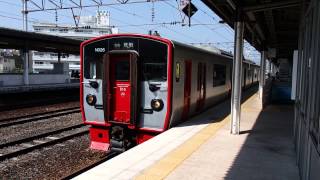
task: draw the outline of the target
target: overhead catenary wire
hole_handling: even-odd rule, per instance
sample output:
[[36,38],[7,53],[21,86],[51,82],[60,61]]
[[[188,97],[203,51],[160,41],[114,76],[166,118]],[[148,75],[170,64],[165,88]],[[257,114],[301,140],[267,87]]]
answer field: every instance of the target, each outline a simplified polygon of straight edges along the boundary
[[[122,20],[116,18],[110,17],[110,19],[120,22],[129,26],[135,27],[133,25],[135,24],[131,24]],[[94,13],[92,11],[85,8],[82,10],[89,12],[90,13]],[[143,29],[147,31],[149,30],[145,28],[141,28],[139,29]],[[64,4],[68,4],[66,3],[64,2]],[[112,26],[110,27],[114,27],[116,26]]]
[[[116,27],[127,27],[142,26],[156,26],[161,25],[159,26],[164,25],[172,25],[172,26],[176,25],[183,24],[183,22],[173,21],[171,22],[165,22],[153,23],[137,24],[123,25],[119,25]],[[197,24],[192,24],[192,26],[201,26],[203,25],[214,26],[217,24],[199,24],[195,23]]]
[[[9,16],[4,15],[0,14],[0,17],[11,19],[20,21],[24,21],[22,20],[24,19],[20,18]],[[28,22],[37,22],[39,21],[28,20]]]
[[[231,46],[227,46],[227,44],[222,44],[222,46],[224,46],[227,51],[233,51],[234,46],[233,45],[234,42],[230,42]],[[226,32],[231,33],[229,34],[234,35],[234,33],[235,32],[231,31],[231,27],[225,24],[220,24],[225,26],[223,27],[226,27]],[[225,36],[211,28],[206,25],[204,25],[206,28],[211,30],[212,31],[213,31],[223,37],[224,39],[229,40],[229,39],[225,37]],[[198,8],[199,10],[214,20],[218,22],[213,16],[211,16],[206,12],[200,8]],[[168,2],[162,2],[177,10],[180,12],[181,12],[179,8],[176,7]],[[245,46],[246,51],[247,51],[249,52],[244,54],[246,54],[251,53],[249,54],[253,54],[248,51],[253,51],[250,49],[247,48],[249,47]],[[201,23],[200,21],[194,18],[194,22],[195,21],[199,23]],[[250,45],[249,45],[250,47],[252,46]],[[201,43],[204,44],[206,43]],[[200,42],[199,44],[201,44]],[[246,43],[244,44],[246,45]],[[254,50],[255,52],[255,49]]]
[[[112,8],[124,13],[135,16],[141,19],[146,20],[146,18],[138,14],[127,11],[119,8],[115,8],[114,6],[109,6]],[[177,31],[172,29],[168,27],[164,24],[158,24],[161,25],[165,28],[177,34],[187,37],[191,39],[196,40],[196,39],[191,36],[188,35]],[[160,1],[163,2],[167,2],[165,1]]]
[[[138,14],[134,13],[118,8],[114,7],[115,6],[110,6],[110,7],[119,11],[123,13],[124,13],[135,16],[141,19],[146,20],[145,17],[142,16]],[[167,27],[165,23],[159,23],[157,24],[161,27],[163,27],[173,32],[182,36],[188,37],[192,39],[194,39],[194,38],[186,34],[179,32],[168,27]],[[162,2],[164,2],[163,0]]]
[[[200,8],[198,8],[200,11],[206,15],[211,18],[218,23],[220,22],[213,16],[212,16],[208,13],[202,9]],[[226,28],[227,32],[231,34],[232,36],[234,34],[233,29],[228,25],[223,23],[222,26],[223,24]]]
[[[0,15],[0,17],[8,19],[16,20],[17,21],[21,21],[19,22],[23,21],[23,18],[19,17],[21,16],[15,15],[11,13],[10,14],[14,16],[10,16],[2,14],[1,13],[6,13],[7,15],[7,12],[0,11],[1,12]],[[33,23],[37,23],[41,22],[41,20],[33,18],[31,18],[35,20],[28,20],[28,22]],[[63,24],[59,24],[57,25],[61,25]]]
[[[214,30],[216,29],[211,29],[211,28],[205,25],[203,26],[210,30],[218,34],[222,37],[228,40],[229,40],[229,39],[225,37],[225,36],[220,33],[216,31]],[[177,7],[176,7],[168,2],[167,1],[163,1],[163,3],[167,4],[167,5],[176,10],[180,12],[180,9]],[[194,18],[194,20],[200,24],[205,24],[203,23],[198,20]]]
[[[14,2],[9,2],[1,0],[0,1],[0,3],[5,4],[12,6],[18,7],[21,8],[21,4],[13,3]],[[52,14],[52,15],[56,13],[48,11],[47,11],[43,11],[48,14]],[[69,18],[73,16],[68,16],[61,14],[59,15],[61,16]],[[35,19],[39,21],[40,22],[35,22],[37,23],[42,22],[40,21],[44,21],[39,19],[33,18],[31,16],[31,19]],[[8,14],[10,13],[6,12],[4,13],[8,13]],[[28,20],[28,22],[32,22],[30,21]]]
[[[11,15],[11,18],[13,16],[21,18],[21,16],[22,15],[9,12],[3,11],[0,10],[0,13],[3,13],[5,15],[3,16],[10,15]],[[31,21],[41,21],[39,19],[33,18],[29,18],[34,20]]]
[[[119,27],[137,27],[141,26],[140,30],[141,29],[143,29],[146,31],[150,30],[142,27],[145,26],[158,26],[162,28],[168,29],[168,30],[173,32],[183,37],[189,37],[187,38],[196,40],[193,37],[183,33],[167,27],[167,25],[172,25],[179,24],[179,22],[166,22],[150,24],[131,24],[121,20],[113,18],[110,19],[114,20],[127,25],[119,25]],[[109,6],[109,7],[128,14],[139,17],[145,20],[145,17],[139,15],[125,10],[114,7],[115,5],[111,6]],[[17,4],[0,0],[0,2],[1,2],[19,7],[21,6]],[[27,21],[37,23],[41,22],[41,20],[36,20],[38,21]],[[194,24],[194,26],[203,25],[205,24],[198,23],[199,24]],[[62,14],[58,14],[61,16],[63,16],[69,18],[71,17],[67,16],[66,16]],[[50,14],[56,14],[47,11],[43,11]],[[206,25],[210,26],[215,25],[217,24],[206,24]],[[64,1],[62,1],[63,4],[68,4]],[[57,1],[53,0],[54,2],[58,3]],[[20,19],[18,18],[16,19],[20,21]],[[86,11],[86,8],[85,9]]]
[[[120,1],[113,3],[106,3],[82,4],[74,4],[74,3],[72,0],[73,4],[68,4],[71,6],[66,7],[62,5],[67,3],[64,2],[66,1],[61,1],[57,2],[55,0],[51,0],[48,2],[55,2],[54,5],[57,7],[51,8],[46,8],[45,6],[42,8],[28,10],[28,12],[46,11],[53,11],[57,9],[63,10],[68,9],[72,9],[70,8],[77,9],[83,9],[93,7],[99,7],[115,5],[120,5],[135,4],[139,4],[148,3],[152,2],[150,0],[128,1],[124,3],[118,2]],[[169,0],[154,0],[154,2],[165,1],[171,1]],[[59,4],[60,4],[60,6],[56,5]],[[58,4],[55,4],[56,3]]]

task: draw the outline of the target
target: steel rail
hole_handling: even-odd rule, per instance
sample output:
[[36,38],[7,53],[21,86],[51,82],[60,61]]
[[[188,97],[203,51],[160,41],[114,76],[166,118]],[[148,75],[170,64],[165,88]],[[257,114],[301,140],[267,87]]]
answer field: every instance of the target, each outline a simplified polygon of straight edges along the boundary
[[[6,111],[14,109],[21,109],[25,108],[38,106],[41,105],[48,105],[48,99],[39,99],[41,100],[28,101],[24,103],[14,104],[4,105],[0,105],[0,112]],[[60,98],[50,99],[50,104],[61,103],[66,102],[79,100],[78,99],[75,95],[74,97],[64,97]]]
[[1,149],[7,147],[12,146],[18,144],[20,144],[24,142],[28,142],[34,140],[46,137],[51,135],[58,134],[62,132],[67,131],[78,128],[85,126],[84,124],[79,124],[75,125],[67,127],[52,131],[40,134],[34,136],[28,137],[13,141],[8,142],[1,144],[0,143],[0,147]]
[[44,112],[37,113],[20,116],[7,118],[1,119],[0,118],[0,123],[2,122],[15,120],[20,119],[33,117],[38,116],[40,116],[52,113],[56,113],[64,111],[71,110],[80,109],[80,107],[72,107],[68,108],[55,110]]
[[0,121],[0,128],[6,127],[19,124],[23,124],[24,123],[37,121],[41,120],[45,120],[49,118],[57,117],[80,112],[80,110],[78,109],[74,110],[69,110],[65,111],[52,114],[40,116],[41,117],[32,118],[28,118],[20,120],[6,122]]
[[51,139],[48,141],[30,146],[31,147],[25,147],[8,153],[2,154],[0,154],[0,161],[11,158],[28,153],[36,149],[40,149],[41,148],[59,143],[73,138],[79,136],[86,134],[90,131],[86,129],[79,132],[74,133],[67,135],[64,136],[56,139]]

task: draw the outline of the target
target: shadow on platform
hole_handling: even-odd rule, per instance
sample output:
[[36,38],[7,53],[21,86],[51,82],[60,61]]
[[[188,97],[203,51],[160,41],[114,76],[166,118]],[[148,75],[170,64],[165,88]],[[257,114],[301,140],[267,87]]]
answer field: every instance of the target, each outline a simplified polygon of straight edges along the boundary
[[300,179],[297,165],[296,164],[296,159],[293,141],[293,129],[294,111],[292,105],[269,105],[260,112],[255,123],[252,128],[241,131],[240,136],[247,135],[245,141],[240,150],[235,158],[224,179],[230,180],[239,179],[247,180],[248,179],[275,179],[284,180],[286,179],[291,180]]
[[[195,120],[192,118],[181,124],[179,124],[179,127],[196,125],[216,123],[221,121],[227,117],[230,113],[230,106],[231,102],[230,97],[226,100],[224,100],[217,104],[212,108],[210,108],[194,116],[197,116],[199,120]],[[242,92],[242,99],[241,103],[245,102],[253,95],[258,92],[258,85],[255,85],[251,87]]]
[[226,117],[223,121],[227,122],[219,130],[194,151],[172,172],[165,179],[217,179],[238,180],[259,179],[296,180],[300,179],[298,167],[296,164],[296,160],[293,141],[293,121],[294,113],[292,104],[286,105],[272,104],[262,109],[261,100],[256,93],[256,89],[252,88],[245,92],[242,105],[241,120],[241,131],[240,135],[230,135],[230,127],[227,119],[230,111],[230,101],[223,102],[211,110],[208,114],[219,114],[218,120],[207,122],[209,129],[199,133],[198,137],[205,137],[208,132],[214,131],[213,125]]

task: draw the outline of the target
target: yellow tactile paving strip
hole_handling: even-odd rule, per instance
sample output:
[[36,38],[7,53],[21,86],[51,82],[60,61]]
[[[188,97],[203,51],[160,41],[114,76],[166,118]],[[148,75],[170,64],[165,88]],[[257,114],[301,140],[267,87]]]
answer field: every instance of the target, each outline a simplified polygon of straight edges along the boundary
[[230,117],[228,116],[221,121],[212,123],[199,132],[194,136],[186,142],[168,154],[163,158],[159,161],[154,164],[150,167],[145,170],[139,175],[134,179],[138,180],[163,179],[187,158],[195,151],[205,142],[210,138],[216,134],[216,132],[228,122],[229,122]]
[[[139,175],[134,178],[137,180],[158,180],[163,179],[166,177],[175,169],[187,158],[194,152],[211,137],[215,136],[216,132],[230,121],[230,115],[229,115],[220,121],[218,120],[212,123],[203,129],[187,141],[174,150],[169,153],[159,161],[143,171]],[[257,96],[258,95],[252,95],[242,106],[247,106],[251,100]],[[259,107],[255,108],[244,107],[243,110],[245,111],[251,109],[259,109]]]

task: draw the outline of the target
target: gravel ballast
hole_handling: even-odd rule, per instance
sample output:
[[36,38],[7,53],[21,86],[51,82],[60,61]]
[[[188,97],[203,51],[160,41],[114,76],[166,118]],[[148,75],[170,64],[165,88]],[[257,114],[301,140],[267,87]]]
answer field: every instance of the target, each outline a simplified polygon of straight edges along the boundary
[[82,123],[81,114],[82,113],[73,113],[67,115],[56,117],[51,118],[44,120],[37,121],[25,123],[7,127],[1,128],[0,129],[0,143],[3,143],[12,141],[44,133],[70,126]]
[[94,151],[89,149],[89,139],[88,135],[83,135],[85,136],[78,137],[60,144],[34,151],[25,155],[18,156],[18,157],[6,160],[3,162],[1,162],[0,169],[1,178],[4,179],[60,179],[74,173],[79,170],[92,164],[98,161],[108,154],[107,153],[98,151]]

